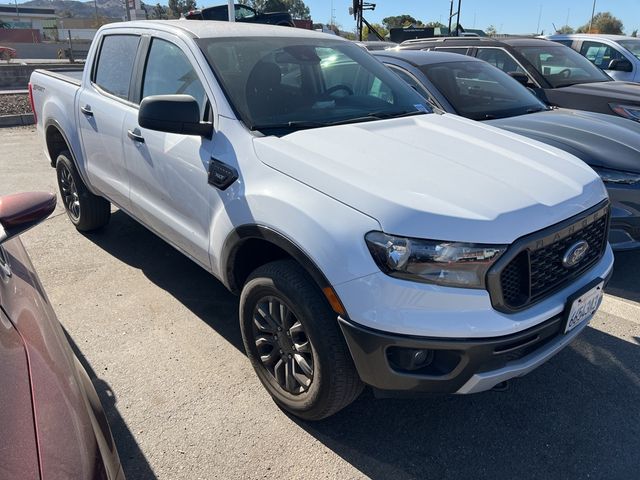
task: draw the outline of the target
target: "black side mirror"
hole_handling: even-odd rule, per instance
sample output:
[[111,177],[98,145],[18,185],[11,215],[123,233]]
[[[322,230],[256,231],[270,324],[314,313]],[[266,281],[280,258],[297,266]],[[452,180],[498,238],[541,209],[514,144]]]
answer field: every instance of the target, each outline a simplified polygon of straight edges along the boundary
[[199,105],[195,99],[188,95],[157,95],[145,97],[141,102],[138,115],[138,124],[143,128],[162,132],[202,136],[210,138],[213,131],[212,123],[201,122]]
[[621,71],[626,72],[632,72],[633,68],[631,62],[625,58],[626,59],[614,59],[610,61],[607,70]]
[[515,72],[508,72],[509,75],[521,84],[525,86],[529,85],[529,78],[527,74],[521,72],[517,72],[513,71]]
[[56,198],[54,194],[42,192],[30,192],[7,195],[0,197],[0,244],[10,239],[19,235],[47,218],[54,211],[56,204]]

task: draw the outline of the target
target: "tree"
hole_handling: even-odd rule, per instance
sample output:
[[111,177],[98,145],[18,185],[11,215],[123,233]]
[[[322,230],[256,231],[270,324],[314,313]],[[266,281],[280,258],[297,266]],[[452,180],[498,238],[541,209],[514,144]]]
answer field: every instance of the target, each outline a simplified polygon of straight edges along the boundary
[[485,33],[489,36],[492,37],[497,35],[497,30],[495,26],[493,25],[489,25],[486,29]]
[[[389,33],[389,32],[386,27],[378,23],[373,23],[372,26],[384,39]],[[368,41],[369,37],[369,29],[367,25],[363,25],[363,39]],[[375,38],[377,41],[377,37],[371,32],[372,34]]]
[[411,25],[422,25],[422,22],[418,20],[412,16],[407,14],[402,15],[394,16],[387,17],[382,20],[383,25],[389,30],[393,28],[399,28]]
[[568,25],[565,25],[557,29],[556,33],[559,34],[572,34],[574,33],[574,29]]
[[638,29],[636,29],[632,31],[631,36],[632,37],[637,37],[638,35]]
[[431,21],[426,24],[425,23],[425,27],[432,28],[444,28],[448,27],[444,24],[438,21]]
[[622,34],[623,29],[623,25],[622,21],[615,17],[609,12],[599,12],[593,17],[593,21],[591,23],[591,28],[589,31],[590,21],[576,30],[577,33],[589,33],[612,34]]
[[179,17],[183,14],[187,13],[192,10],[196,9],[196,0],[168,0],[168,8],[174,17]]
[[291,14],[293,18],[300,19],[310,19],[310,10],[303,0],[240,0],[240,3],[248,6],[260,12],[270,12],[285,11]]
[[157,3],[154,7],[148,10],[148,14],[149,18],[155,20],[160,19],[164,20],[169,18],[168,8],[164,6],[159,3]]

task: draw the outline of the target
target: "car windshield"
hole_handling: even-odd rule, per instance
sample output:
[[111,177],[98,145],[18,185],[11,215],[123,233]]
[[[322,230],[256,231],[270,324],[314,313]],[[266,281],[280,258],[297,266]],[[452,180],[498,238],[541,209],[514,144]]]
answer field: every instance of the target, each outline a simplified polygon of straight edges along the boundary
[[547,109],[546,105],[536,98],[530,91],[508,75],[497,68],[484,62],[474,61],[459,61],[425,65],[420,68],[427,77],[454,108],[459,115],[475,120],[483,120],[515,116]]
[[616,42],[625,48],[630,52],[637,58],[640,59],[640,39],[638,40],[619,40]]
[[577,84],[610,81],[610,77],[584,57],[577,52],[568,47],[560,45],[544,45],[542,46],[523,46],[515,47],[549,83],[553,88],[557,88]]
[[321,38],[271,37],[245,37],[239,38],[198,39],[201,48],[239,118],[251,129],[273,134],[284,134],[293,130],[427,113],[431,111],[424,99],[362,48],[351,42]]

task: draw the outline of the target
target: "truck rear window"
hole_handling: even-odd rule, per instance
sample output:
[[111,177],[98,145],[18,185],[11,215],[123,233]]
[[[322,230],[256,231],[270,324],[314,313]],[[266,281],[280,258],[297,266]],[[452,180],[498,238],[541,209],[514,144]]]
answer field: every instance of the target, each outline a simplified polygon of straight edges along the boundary
[[103,38],[97,65],[94,77],[94,82],[102,89],[112,94],[124,99],[128,98],[130,81],[137,49],[140,37],[135,35],[108,35]]

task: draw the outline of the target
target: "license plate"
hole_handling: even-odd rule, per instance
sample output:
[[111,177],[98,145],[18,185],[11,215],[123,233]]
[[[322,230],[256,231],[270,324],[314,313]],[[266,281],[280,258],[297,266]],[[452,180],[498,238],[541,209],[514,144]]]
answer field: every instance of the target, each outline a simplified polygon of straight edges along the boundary
[[580,324],[594,313],[600,305],[603,295],[604,282],[603,281],[574,299],[571,305],[567,319],[564,333],[567,333]]

